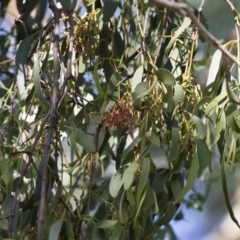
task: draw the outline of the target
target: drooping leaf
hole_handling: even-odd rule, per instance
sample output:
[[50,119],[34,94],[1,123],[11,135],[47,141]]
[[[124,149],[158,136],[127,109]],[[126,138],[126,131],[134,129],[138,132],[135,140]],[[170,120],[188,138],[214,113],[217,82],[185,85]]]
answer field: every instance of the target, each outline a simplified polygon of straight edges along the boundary
[[176,40],[183,32],[183,31],[189,27],[191,23],[191,19],[189,17],[185,17],[182,24],[177,30],[178,31],[175,31],[174,35],[169,42],[166,48],[166,52],[169,52],[171,49],[173,45]]
[[98,67],[100,59],[96,60],[96,61],[94,65],[94,71],[93,71],[95,83],[96,85],[96,87],[100,95],[100,96],[104,96],[104,92],[101,86],[99,79]]
[[239,113],[239,111],[237,109],[237,105],[235,104],[231,104],[226,108],[225,112],[226,118],[226,120],[228,124],[232,129],[233,130],[238,133],[240,133],[240,128],[236,121],[236,117],[238,117]]
[[123,227],[119,222],[115,224],[111,232],[111,235],[109,236],[109,240],[114,240],[119,239],[120,236],[123,230]]
[[135,108],[138,110],[140,110],[142,105],[142,98],[147,92],[148,88],[148,84],[146,82],[142,82],[138,84],[135,89],[133,93],[132,92],[132,96]]
[[216,77],[219,70],[220,65],[222,56],[222,53],[218,48],[213,55],[212,60],[210,65],[209,70],[206,86],[208,86],[212,84],[215,80]]
[[168,86],[174,86],[176,84],[176,80],[173,76],[167,69],[161,68],[157,70],[156,73],[155,73],[159,81],[163,83]]
[[150,168],[150,160],[147,158],[140,157],[142,158],[140,158],[141,166],[141,173],[138,183],[136,195],[136,201],[139,202],[142,192],[145,187],[148,177]]
[[154,164],[154,165],[158,171],[158,169],[167,169],[169,168],[169,164],[165,153],[164,152],[161,148],[155,145],[151,145],[149,151],[151,159]]
[[143,72],[143,65],[141,65],[135,72],[132,79],[131,84],[132,93],[134,92],[138,84],[142,82]]
[[27,64],[28,56],[31,46],[33,39],[33,37],[31,36],[26,38],[25,38],[20,44],[16,53],[16,65],[15,63],[16,68],[16,70],[15,68],[17,78],[18,86],[20,94],[22,94],[25,88],[25,82],[27,78]]
[[58,240],[59,239],[59,235],[62,227],[63,221],[63,219],[61,218],[59,219],[55,222],[53,224],[50,228],[49,233],[48,239],[54,240]]
[[204,139],[206,136],[206,128],[204,124],[203,125],[203,121],[197,116],[196,115],[192,116],[191,120],[192,118],[192,120],[195,124],[197,133],[197,137],[201,139]]
[[96,150],[93,142],[91,141],[86,133],[80,129],[75,129],[76,131],[76,142],[82,146],[86,151],[92,153],[96,152]]
[[199,167],[198,176],[202,176],[201,175],[203,171],[208,165],[210,161],[210,153],[205,141],[201,139],[197,139],[197,153],[199,161]]
[[179,148],[178,150],[179,146],[178,147],[179,138],[179,132],[178,121],[175,119],[173,119],[171,123],[171,142],[172,140],[171,144],[171,148],[170,151],[169,160],[170,162],[174,161],[178,161]]
[[109,186],[109,191],[110,195],[114,198],[116,198],[123,184],[122,179],[122,174],[120,172],[116,172],[116,173],[112,175]]
[[103,14],[103,20],[104,22],[108,22],[112,16],[113,16],[118,6],[119,2],[118,0],[106,0],[104,1]]
[[34,63],[34,67],[33,72],[34,72],[33,76],[33,80],[36,93],[37,96],[39,100],[42,107],[45,108],[51,108],[51,106],[49,102],[44,95],[42,91],[41,82],[40,84],[39,67],[39,62],[37,58],[36,57],[36,61]]
[[0,168],[1,176],[3,180],[6,185],[8,184],[11,178],[9,167],[9,164],[6,159],[2,158],[0,158],[0,166],[1,166]]
[[127,169],[124,171],[122,181],[123,181],[124,189],[126,190],[130,189],[129,188],[132,184],[134,177],[135,173],[139,167],[139,164],[137,162],[133,162],[132,164],[131,162],[131,166],[130,164]]
[[174,201],[173,203],[175,204],[179,203],[190,190],[192,188],[195,181],[196,180],[199,167],[199,163],[198,158],[195,152],[193,158],[191,165],[188,178],[186,184]]
[[119,216],[120,222],[122,226],[126,226],[128,222],[129,218],[129,211],[128,207],[129,205],[126,201],[122,201],[122,198],[120,203],[119,210]]
[[102,220],[102,221],[98,223],[98,228],[107,229],[111,229],[115,226],[118,221],[116,220],[111,220],[106,219]]
[[222,185],[223,189],[224,197],[227,207],[229,214],[234,223],[240,228],[240,227],[239,223],[234,214],[229,197],[228,192],[226,176],[225,169],[225,165],[224,156],[221,160],[221,175]]

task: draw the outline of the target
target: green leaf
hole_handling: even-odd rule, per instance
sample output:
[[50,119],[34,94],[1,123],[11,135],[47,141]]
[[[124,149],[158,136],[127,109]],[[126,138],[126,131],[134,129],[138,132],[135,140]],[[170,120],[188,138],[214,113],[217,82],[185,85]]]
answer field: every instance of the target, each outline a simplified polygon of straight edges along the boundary
[[132,88],[132,93],[134,92],[138,84],[142,82],[143,72],[143,65],[141,65],[135,72],[132,79],[131,83],[132,85],[131,90]]
[[84,62],[83,63],[83,59],[82,55],[80,55],[79,60],[79,68],[78,69],[79,73],[84,73],[86,69],[86,66]]
[[95,153],[96,151],[94,144],[89,138],[87,134],[80,129],[75,129],[76,131],[76,142],[82,146],[86,151],[91,153]]
[[176,84],[176,80],[173,76],[167,69],[161,68],[156,71],[156,75],[159,81],[163,83],[168,86],[174,86]]
[[101,117],[101,115],[96,113],[92,114],[91,114],[88,126],[87,133],[88,137],[94,142],[94,140],[96,136],[97,127],[99,124]]
[[182,24],[177,31],[176,30],[173,36],[169,42],[166,48],[165,53],[166,54],[170,51],[177,38],[179,38],[179,37],[183,32],[183,31],[189,27],[191,23],[191,19],[189,17],[185,17]]
[[197,173],[199,168],[199,163],[198,158],[195,153],[192,161],[190,170],[188,179],[187,180],[186,184],[174,201],[173,204],[177,204],[177,203],[181,202],[184,197],[191,189],[192,188],[195,181],[197,177]]
[[48,239],[51,240],[58,240],[59,238],[59,234],[61,230],[63,222],[63,219],[59,219],[55,222],[54,223],[51,227],[50,227]]
[[204,140],[200,139],[197,139],[197,154],[199,162],[199,165],[198,176],[202,176],[201,175],[203,171],[208,165],[210,161],[210,153],[208,148]]
[[171,187],[174,198],[176,199],[181,191],[183,187],[184,181],[181,173],[176,173],[178,174],[173,174],[171,180]]
[[100,59],[101,58],[97,59],[94,65],[94,69],[93,73],[96,87],[100,95],[100,96],[104,96],[104,91],[102,89],[101,85],[99,81],[98,68],[99,63]]
[[226,92],[222,94],[221,94],[215,98],[210,102],[205,110],[205,114],[208,115],[209,115],[209,114],[213,109],[214,108],[221,103],[227,99],[227,94]]
[[166,155],[163,150],[159,147],[155,145],[151,145],[149,149],[150,156],[153,163],[157,170],[160,169],[169,169],[169,165]]
[[117,72],[115,72],[110,79],[109,83],[108,84],[108,94],[110,97],[115,90],[116,90],[116,86],[117,84],[121,79],[121,75]]
[[221,132],[225,130],[226,128],[226,121],[225,112],[222,112],[220,116],[221,117],[217,119],[216,127],[215,136],[212,146],[213,146],[217,143],[220,138]]
[[108,22],[112,16],[113,16],[118,6],[119,2],[118,0],[106,0],[104,1],[103,14],[103,20],[104,22]]
[[142,194],[143,189],[144,189],[148,178],[150,167],[150,160],[147,158],[140,157],[142,158],[140,158],[141,166],[141,175],[139,179],[138,186],[137,184],[136,200],[137,204],[139,202]]
[[132,184],[134,177],[135,172],[136,172],[139,167],[139,164],[136,162],[134,162],[130,164],[123,174],[123,180],[122,178],[123,182],[124,188],[126,190],[128,190]]
[[105,229],[111,229],[115,226],[118,221],[116,220],[111,220],[105,219],[103,220],[97,224],[98,228]]
[[151,92],[154,88],[157,82],[157,78],[154,74],[153,79],[153,81],[151,86],[144,92],[139,95],[138,98],[140,98],[146,95]]
[[117,59],[120,58],[121,58],[123,52],[125,47],[125,43],[122,38],[121,35],[118,30],[115,30],[114,35],[113,50],[113,58]]
[[28,37],[23,40],[22,41],[19,46],[16,55],[16,65],[15,63],[16,69],[16,73],[19,91],[21,95],[23,92],[25,88],[25,81],[27,78],[27,64],[28,56],[31,46],[33,39],[33,37],[31,36],[29,37]]
[[132,207],[134,206],[136,202],[135,203],[135,199],[131,188],[130,187],[127,191],[127,198],[129,202]]
[[237,118],[239,114],[239,110],[237,109],[237,105],[235,104],[231,104],[226,108],[225,112],[226,118],[226,120],[228,124],[232,129],[233,130],[238,133],[240,133],[240,128],[237,123],[236,121],[236,117]]
[[1,166],[0,168],[1,176],[3,180],[6,185],[8,184],[11,178],[10,172],[9,169],[9,164],[6,159],[2,158],[0,158],[0,166]]
[[172,125],[171,132],[171,146],[169,158],[169,161],[172,162],[172,161],[177,162],[178,160],[179,148],[178,150],[179,133],[178,121],[175,119],[174,118],[171,122],[171,127]]
[[154,204],[154,192],[149,183],[148,181],[146,184],[146,195],[143,203],[142,208],[146,208],[148,209],[150,207]]
[[218,72],[219,70],[220,65],[222,56],[222,54],[221,50],[217,49],[213,55],[211,63],[209,69],[207,81],[206,86],[208,86],[212,84],[215,80]]
[[179,102],[183,102],[182,103],[184,102],[185,94],[183,89],[181,85],[177,83],[176,84],[174,87],[174,98],[173,96],[174,101],[174,105],[177,106]]
[[128,208],[129,204],[127,202],[123,201],[120,202],[119,211],[119,219],[122,226],[126,226],[128,222],[129,216],[129,210]]
[[137,145],[140,140],[141,140],[137,135],[136,137],[124,151],[122,157],[124,160],[126,158],[129,153],[136,145],[136,143]]
[[151,207],[151,209],[154,214],[158,214],[159,213],[159,209],[157,200],[155,192],[153,190],[153,194],[154,202]]
[[205,104],[211,102],[212,98],[208,96],[206,97],[201,98],[195,106],[193,111],[194,115],[199,109],[200,111],[200,107]]
[[109,236],[109,240],[114,240],[119,239],[120,234],[121,235],[123,229],[123,225],[122,227],[121,224],[118,222],[119,223],[115,224],[111,232],[111,235]]
[[39,100],[42,107],[43,108],[45,109],[48,108],[50,109],[51,108],[51,104],[47,101],[42,91],[42,88],[40,83],[39,68],[39,62],[37,58],[36,58],[34,63],[33,76],[33,81],[36,93],[37,96]]
[[146,82],[142,82],[138,84],[135,89],[133,93],[132,92],[132,96],[135,108],[138,110],[140,110],[142,105],[142,98],[147,91],[148,89],[148,84]]
[[191,117],[193,118],[191,118],[193,122],[194,122],[196,126],[197,136],[198,138],[203,139],[206,137],[206,128],[201,119],[195,115],[193,116]]
[[240,226],[236,218],[235,217],[234,212],[233,212],[231,204],[228,193],[227,183],[225,171],[225,162],[223,157],[221,160],[221,175],[223,191],[225,200],[227,207],[229,213],[231,218],[236,225],[240,228]]
[[156,174],[152,184],[152,187],[156,193],[157,194],[163,191],[165,187],[167,180],[169,176],[169,171],[168,171],[165,170],[160,173]]
[[112,175],[109,186],[109,192],[112,197],[115,198],[117,197],[120,190],[123,184],[122,179],[122,174],[119,172],[117,172],[113,175]]

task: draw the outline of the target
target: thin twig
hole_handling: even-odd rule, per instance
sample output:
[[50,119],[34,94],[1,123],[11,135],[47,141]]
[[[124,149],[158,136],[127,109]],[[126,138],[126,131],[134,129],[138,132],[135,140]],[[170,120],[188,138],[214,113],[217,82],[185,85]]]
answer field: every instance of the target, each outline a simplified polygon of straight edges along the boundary
[[11,211],[9,215],[9,220],[8,218],[9,224],[8,233],[9,237],[12,236],[12,225],[13,219],[15,215],[15,210],[18,196],[23,182],[23,178],[24,178],[28,169],[33,162],[32,154],[37,144],[39,139],[41,136],[45,125],[50,115],[50,112],[48,112],[42,122],[39,130],[35,137],[34,141],[29,152],[27,153],[28,155],[28,161],[21,173],[16,189],[12,206]]
[[186,4],[174,2],[166,0],[151,0],[151,2],[158,6],[166,7],[167,8],[172,11],[178,12],[183,15],[187,15],[192,21],[195,26],[197,27],[199,32],[205,40],[220,50],[224,56],[225,56],[233,62],[240,66],[240,61],[236,59],[237,58],[233,55],[222,46],[220,41],[217,39],[211,34],[209,32],[198,20],[198,19],[195,15],[188,7]]
[[16,25],[20,23],[21,23],[22,27],[23,26],[25,33],[26,37],[28,37],[27,29],[25,23],[19,18],[21,18],[23,13],[25,12],[27,4],[27,0],[23,0],[21,6],[20,10],[19,10],[17,18],[15,19],[15,23]]
[[169,12],[165,7],[163,18],[162,31],[161,36],[158,47],[157,51],[157,55],[155,57],[154,61],[154,65],[156,65],[157,60],[160,55],[160,50],[161,52],[162,45],[164,41],[164,37],[167,29],[167,22],[169,14]]
[[[194,48],[195,48],[198,36],[198,29],[194,24],[194,27],[191,36],[191,48],[190,52],[186,65],[184,76],[184,80],[188,81],[190,78],[193,61]],[[198,20],[198,22],[200,21],[200,17],[203,10],[204,4],[205,1],[203,0],[202,1],[198,9],[196,9],[195,14]]]
[[230,69],[231,67],[229,63],[227,63],[227,61],[222,62],[224,63],[225,69],[226,85],[227,94],[228,94],[229,101],[238,105],[240,105],[240,101],[235,99],[235,98],[232,92],[231,91],[230,86],[231,78],[231,74]]
[[57,94],[59,83],[59,75],[58,71],[59,65],[58,57],[59,47],[59,37],[60,31],[59,27],[60,12],[62,7],[59,1],[55,6],[54,0],[49,0],[49,7],[52,11],[54,16],[54,33],[53,40],[54,38],[53,49],[53,60],[54,58],[53,67],[53,87],[51,101],[52,101],[51,105],[49,121],[49,127],[44,146],[43,161],[42,166],[43,172],[42,170],[41,189],[41,194],[39,210],[39,215],[37,225],[37,240],[43,240],[43,228],[45,212],[45,208],[47,196],[48,169],[48,164],[50,156],[51,138],[52,140],[53,131],[56,125],[56,121],[57,115],[56,117]]

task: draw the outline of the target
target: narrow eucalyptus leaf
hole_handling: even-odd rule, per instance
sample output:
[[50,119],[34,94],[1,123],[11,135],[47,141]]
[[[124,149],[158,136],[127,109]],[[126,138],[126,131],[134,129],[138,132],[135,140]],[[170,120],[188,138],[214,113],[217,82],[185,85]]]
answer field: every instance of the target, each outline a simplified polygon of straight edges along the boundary
[[119,2],[118,0],[106,0],[104,1],[103,14],[103,21],[106,22],[110,20],[110,19],[114,14],[118,6]]
[[119,172],[117,172],[113,175],[112,175],[109,186],[109,191],[110,195],[114,198],[116,198],[123,184],[122,179],[122,174]]
[[109,236],[109,240],[114,240],[119,239],[120,236],[123,230],[123,226],[118,222],[119,223],[115,224],[111,232],[111,235]]
[[198,138],[203,139],[206,137],[206,128],[204,124],[203,123],[203,122],[198,116],[194,115],[195,116],[191,116],[193,117],[191,118],[193,122],[194,122],[196,126],[197,136]]
[[137,162],[133,162],[132,164],[128,166],[128,168],[124,171],[122,180],[123,180],[124,189],[127,190],[129,189],[132,184],[132,181],[133,183],[135,173],[139,167],[139,164]]
[[138,183],[136,197],[136,201],[139,202],[143,189],[144,189],[147,182],[148,177],[150,168],[150,160],[147,158],[143,158],[142,156],[140,160],[141,164],[141,173]]
[[166,155],[162,149],[158,146],[154,145],[151,145],[149,149],[150,156],[153,163],[157,170],[160,169],[169,169],[169,165]]
[[226,120],[228,124],[232,129],[233,130],[238,133],[240,133],[240,128],[236,121],[236,117],[239,115],[239,110],[237,110],[237,105],[235,104],[231,104],[226,108],[225,112],[226,118]]
[[176,198],[174,202],[172,203],[176,204],[182,201],[182,200],[185,196],[191,189],[192,188],[197,177],[197,173],[199,168],[199,163],[198,158],[196,154],[196,152],[193,157],[193,158],[190,169],[189,176],[187,180],[186,184],[179,194]]
[[163,83],[168,86],[174,86],[176,84],[176,80],[173,76],[167,69],[161,68],[156,71],[156,75],[159,81]]
[[178,121],[175,119],[174,118],[171,122],[171,145],[169,159],[170,162],[177,162],[178,160],[179,148],[178,150],[179,146],[178,147],[179,143],[179,132]]
[[116,220],[111,220],[106,219],[102,220],[101,222],[99,222],[97,226],[99,227],[97,228],[107,229],[111,229],[115,226],[118,221]]
[[225,200],[229,214],[234,223],[240,228],[240,227],[239,223],[234,214],[229,197],[228,192],[227,182],[226,178],[225,167],[225,162],[223,157],[221,160],[221,176],[223,191]]
[[139,110],[141,109],[142,103],[142,98],[146,93],[147,95],[148,85],[146,82],[142,82],[138,84],[135,89],[133,93],[132,92],[132,96],[135,108]]
[[63,224],[63,219],[61,219],[63,218],[59,219],[55,222],[53,224],[50,228],[49,233],[48,239],[51,240],[57,240],[59,239],[59,235]]
[[76,129],[76,142],[82,146],[86,151],[92,153],[96,152],[96,150],[94,144],[89,138],[87,134],[80,129]]
[[166,48],[166,52],[169,52],[171,49],[173,45],[176,40],[183,32],[184,31],[189,27],[191,23],[191,19],[189,17],[185,17],[182,24],[174,33],[174,34],[168,44]]
[[222,56],[222,53],[218,48],[213,55],[212,60],[210,65],[209,70],[206,86],[208,86],[212,84],[215,80],[218,72],[219,70],[220,65]]
[[0,158],[0,163],[1,169],[0,167],[1,177],[6,185],[8,184],[11,178],[9,167],[9,164],[5,158]]
[[132,93],[134,92],[138,84],[142,82],[143,72],[143,66],[140,66],[135,72],[132,79],[131,83],[132,83],[131,85],[132,89]]
[[207,145],[204,140],[200,139],[197,139],[197,153],[199,161],[199,167],[198,176],[200,176],[205,168],[207,167],[210,161],[210,152],[207,146]]
[[33,72],[34,72],[33,76],[33,80],[36,93],[37,96],[39,100],[42,107],[45,108],[51,108],[51,104],[46,99],[42,91],[41,83],[40,83],[39,66],[38,67],[39,63],[39,62],[37,58],[36,57],[34,64]]
[[97,60],[96,61],[94,65],[94,71],[93,71],[95,83],[96,85],[96,87],[100,95],[103,96],[104,94],[104,92],[102,88],[100,83],[98,71],[99,59]]

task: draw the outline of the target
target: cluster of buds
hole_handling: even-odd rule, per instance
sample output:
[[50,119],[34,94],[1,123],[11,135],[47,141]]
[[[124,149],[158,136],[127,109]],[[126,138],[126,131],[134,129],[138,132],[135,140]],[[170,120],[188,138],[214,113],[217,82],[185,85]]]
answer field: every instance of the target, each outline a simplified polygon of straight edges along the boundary
[[[75,17],[76,25],[75,23],[74,30],[74,41],[73,39],[74,45],[74,50],[79,54],[83,56],[83,59],[87,59],[92,57],[96,55],[96,53],[98,50],[99,41],[98,36],[99,35],[98,24],[94,16],[90,14],[87,14],[82,18]],[[66,41],[68,45],[70,41],[70,36],[69,31],[65,32],[65,33],[67,37]]]
[[137,119],[134,114],[133,104],[132,101],[124,100],[120,100],[122,101],[118,101],[113,107],[112,106],[106,114],[104,118],[106,121],[106,127],[112,128],[113,130],[122,129],[128,129],[131,131],[133,130],[135,125],[137,121]]

